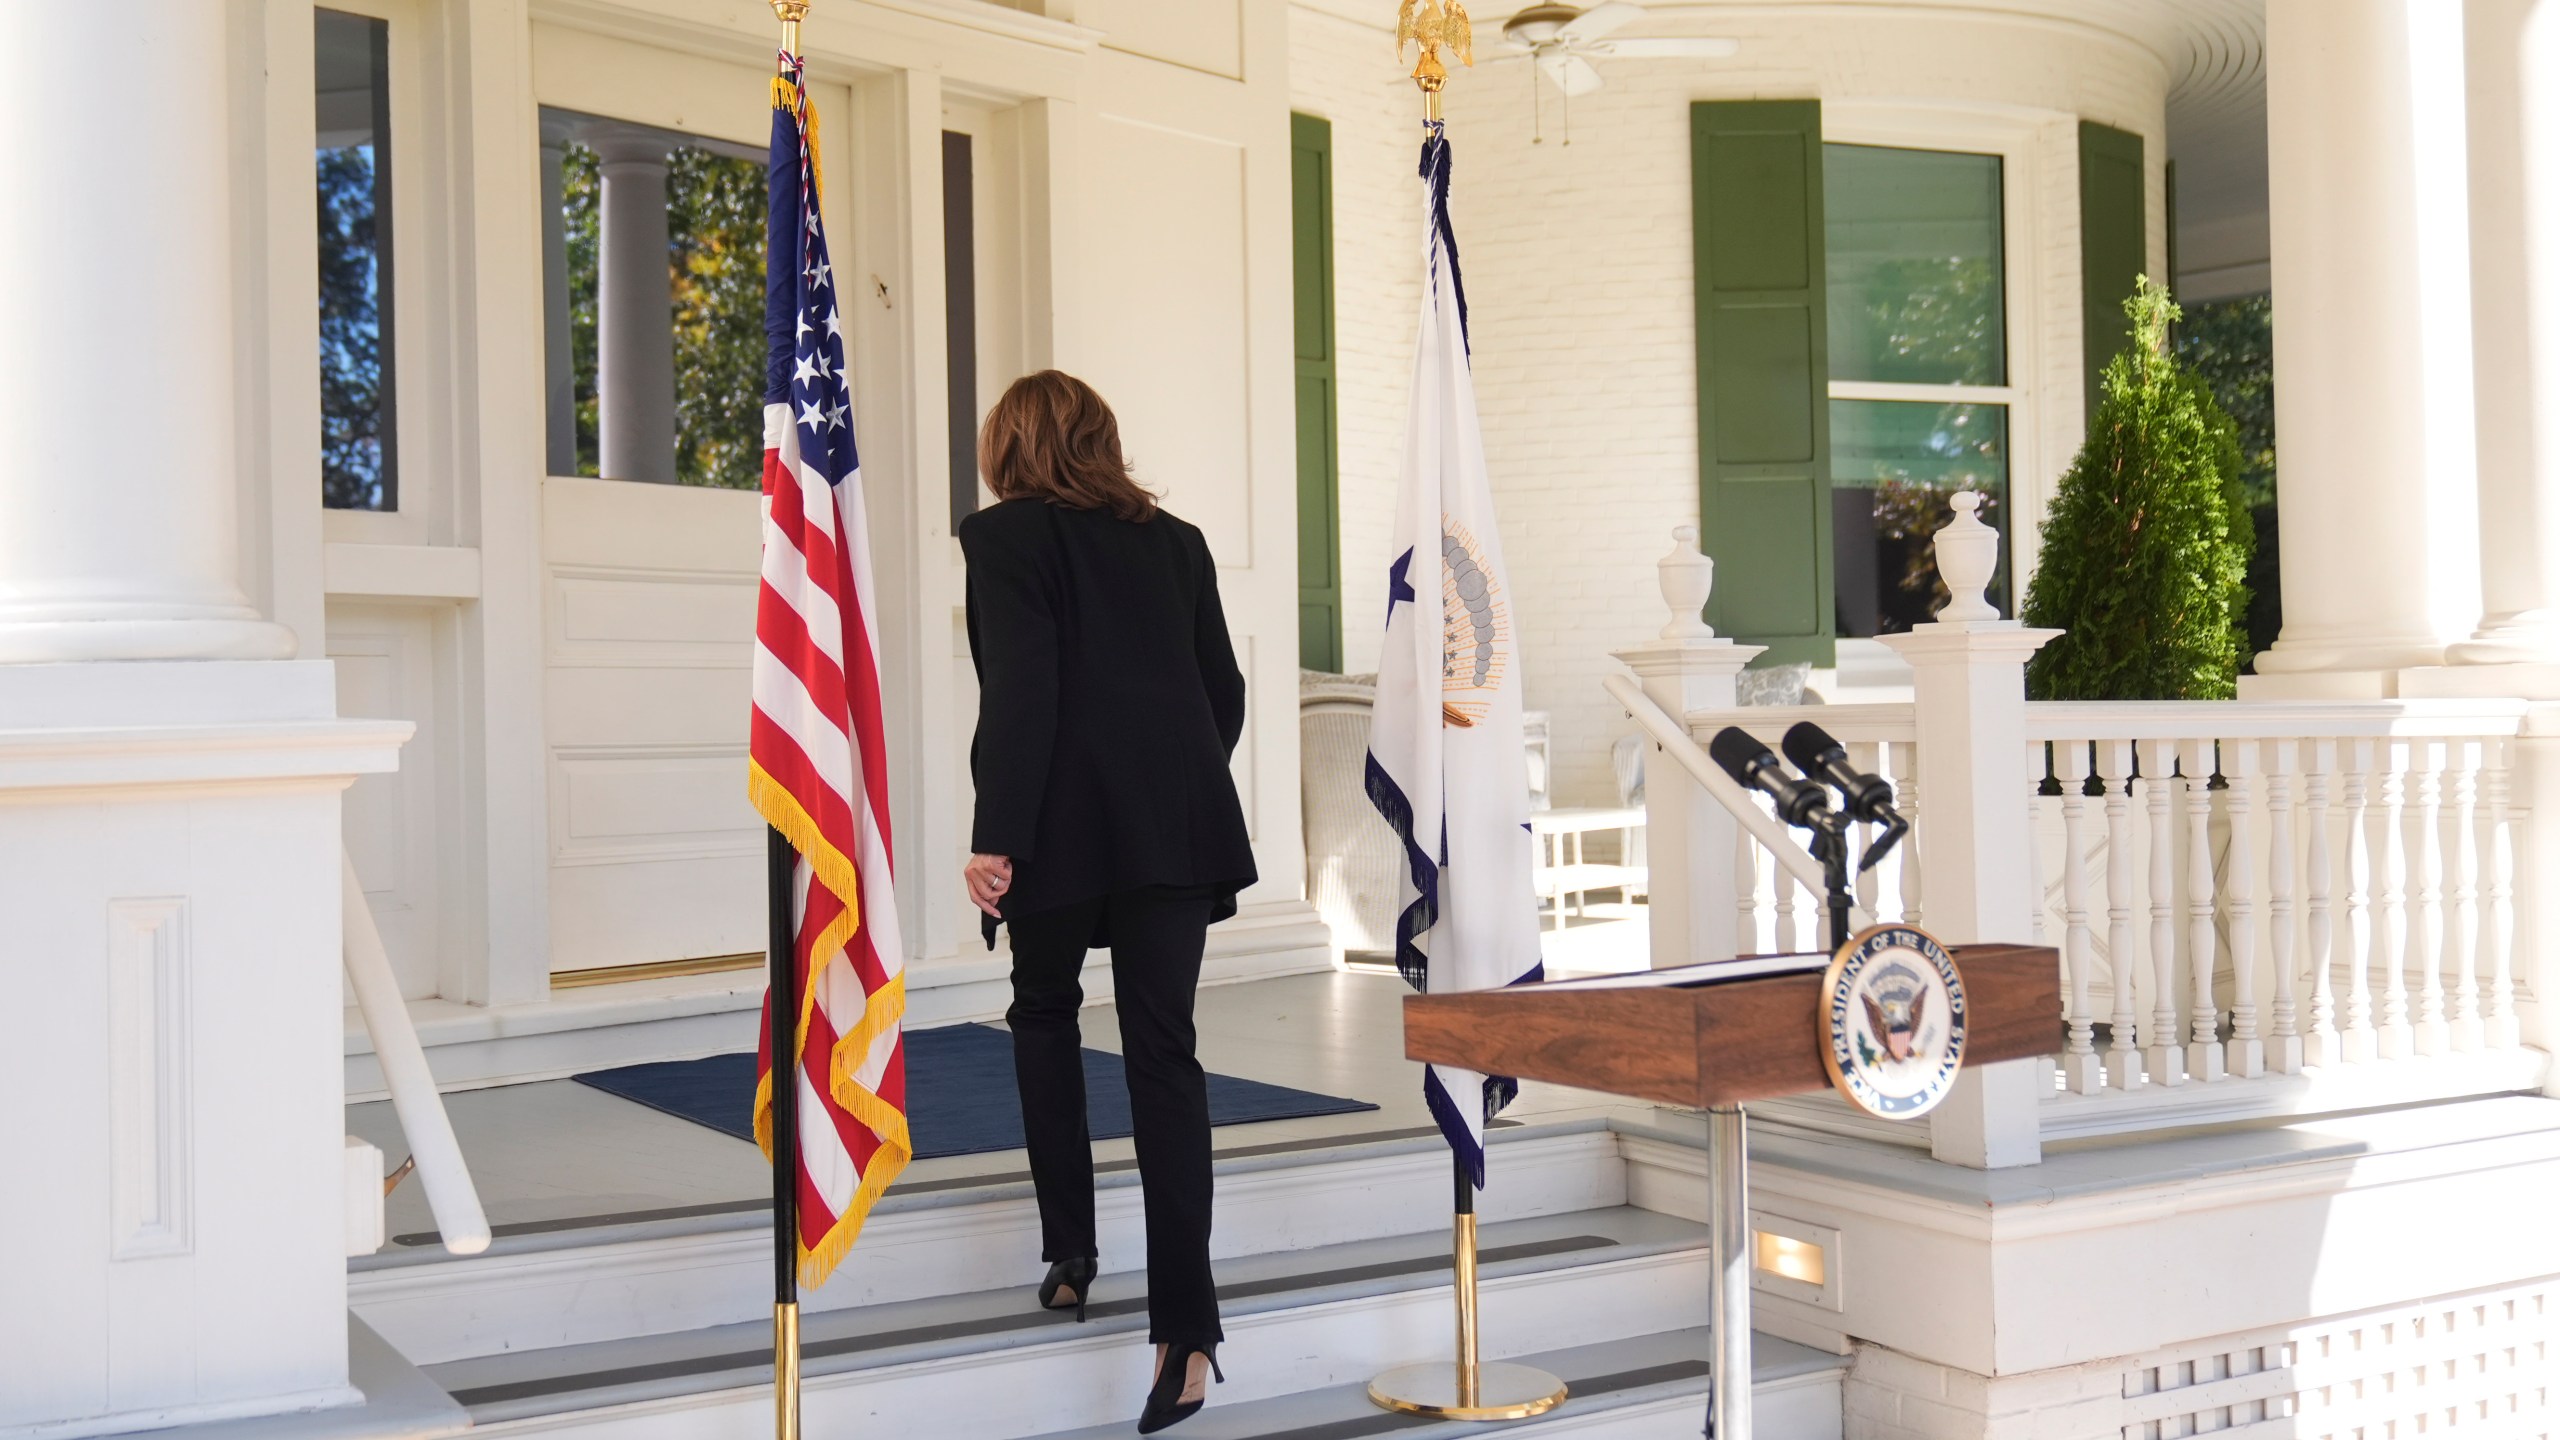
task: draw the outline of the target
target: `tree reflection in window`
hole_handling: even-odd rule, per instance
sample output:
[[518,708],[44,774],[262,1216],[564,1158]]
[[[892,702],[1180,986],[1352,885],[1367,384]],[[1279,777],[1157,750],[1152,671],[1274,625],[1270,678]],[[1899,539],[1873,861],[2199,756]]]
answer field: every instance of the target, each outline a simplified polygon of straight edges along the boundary
[[[675,387],[676,477],[682,484],[751,490],[760,488],[763,447],[765,175],[760,163],[689,146],[670,150],[667,192]],[[598,320],[601,172],[597,152],[574,141],[564,149],[563,184],[578,475],[599,475]]]
[[387,22],[321,9],[315,13],[316,191],[323,501],[328,508],[388,511],[398,507],[395,375],[391,294],[392,245]]

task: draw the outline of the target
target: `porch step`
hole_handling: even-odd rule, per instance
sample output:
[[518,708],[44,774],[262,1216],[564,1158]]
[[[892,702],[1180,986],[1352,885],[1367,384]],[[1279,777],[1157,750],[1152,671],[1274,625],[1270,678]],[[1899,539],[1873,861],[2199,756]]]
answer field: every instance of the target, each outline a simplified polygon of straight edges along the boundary
[[[1501,1425],[1501,1433],[1608,1440],[1695,1440],[1704,1424],[1711,1332],[1699,1328],[1514,1357],[1563,1378],[1569,1391],[1567,1402],[1543,1417]],[[1397,1440],[1452,1440],[1485,1435],[1483,1424],[1386,1413],[1369,1400],[1364,1381],[1241,1404],[1226,1404],[1225,1386],[1212,1386],[1211,1405],[1181,1427],[1186,1440],[1361,1440],[1392,1435]],[[1754,1434],[1761,1440],[1842,1440],[1842,1384],[1848,1360],[1763,1334],[1754,1336]],[[1124,1440],[1130,1421],[1053,1434],[1043,1440]]]
[[[1121,1434],[1142,1405],[1149,1373],[1143,1274],[1105,1274],[1087,1325],[1035,1309],[1029,1291],[1038,1267],[1025,1266],[1005,1288],[804,1315],[804,1407],[809,1433],[937,1433],[1010,1440],[1095,1428]],[[1704,1227],[1632,1207],[1616,1206],[1483,1225],[1481,1309],[1487,1359],[1575,1352],[1566,1367],[1606,1395],[1670,1403],[1699,1377],[1681,1363],[1700,1358],[1710,1272]],[[1445,1236],[1438,1231],[1249,1256],[1220,1264],[1229,1383],[1217,1388],[1221,1408],[1276,1403],[1329,1406],[1384,1365],[1446,1353],[1452,1309]],[[770,1321],[753,1322],[430,1365],[426,1372],[471,1412],[476,1432],[609,1435],[620,1440],[738,1432],[770,1411]]]
[[[481,1256],[453,1258],[427,1241],[350,1262],[350,1303],[355,1312],[414,1361],[425,1364],[769,1322],[771,1267],[769,1211],[759,1199],[731,1205],[595,1216],[583,1220],[500,1227],[495,1244]],[[1223,1263],[1401,1236],[1421,1237],[1445,1260],[1450,1183],[1448,1150],[1435,1131],[1423,1127],[1219,1150],[1214,1253]],[[899,1184],[874,1209],[856,1252],[827,1285],[803,1296],[808,1317],[1023,1286],[1042,1271],[1037,1213],[1027,1175],[1016,1172]],[[1627,1189],[1617,1138],[1597,1119],[1498,1128],[1488,1133],[1494,1182],[1479,1200],[1486,1221],[1520,1220],[1623,1205]],[[1144,1265],[1143,1204],[1135,1170],[1123,1162],[1098,1176],[1097,1216],[1104,1262],[1125,1274]]]

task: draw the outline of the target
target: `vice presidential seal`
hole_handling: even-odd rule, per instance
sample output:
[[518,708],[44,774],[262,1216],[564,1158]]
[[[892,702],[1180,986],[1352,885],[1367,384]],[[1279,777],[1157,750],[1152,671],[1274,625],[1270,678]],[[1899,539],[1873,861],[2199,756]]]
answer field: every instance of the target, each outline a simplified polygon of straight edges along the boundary
[[1826,972],[1823,990],[1824,1062],[1838,1091],[1859,1109],[1883,1118],[1910,1119],[1926,1113],[1946,1096],[1961,1066],[1966,1034],[1966,997],[1960,977],[1946,949],[1927,933],[1909,925],[1884,925],[1860,932],[1840,950]]

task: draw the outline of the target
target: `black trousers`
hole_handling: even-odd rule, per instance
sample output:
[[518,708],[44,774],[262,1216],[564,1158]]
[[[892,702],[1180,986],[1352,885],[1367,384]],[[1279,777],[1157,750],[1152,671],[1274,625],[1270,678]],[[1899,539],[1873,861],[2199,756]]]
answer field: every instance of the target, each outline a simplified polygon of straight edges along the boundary
[[1044,1260],[1097,1257],[1094,1176],[1080,1049],[1081,966],[1096,931],[1107,925],[1138,1165],[1143,1184],[1151,1342],[1207,1345],[1223,1338],[1209,1257],[1213,1184],[1205,1075],[1197,1059],[1193,1008],[1213,898],[1205,892],[1157,888],[1126,892],[1007,921],[1012,932],[1014,1002],[1008,1012],[1028,1150],[1042,1223]]

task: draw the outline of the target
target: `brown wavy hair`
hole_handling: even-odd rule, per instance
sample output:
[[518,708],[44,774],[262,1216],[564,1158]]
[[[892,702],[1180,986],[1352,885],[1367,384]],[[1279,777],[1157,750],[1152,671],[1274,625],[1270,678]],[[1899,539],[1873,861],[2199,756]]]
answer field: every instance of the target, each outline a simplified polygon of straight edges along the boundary
[[1104,509],[1123,521],[1144,522],[1156,513],[1157,498],[1134,481],[1123,453],[1116,418],[1105,400],[1083,380],[1052,368],[1024,376],[1013,383],[991,409],[978,436],[977,463],[992,493],[1000,500],[1035,498],[1073,509]]

